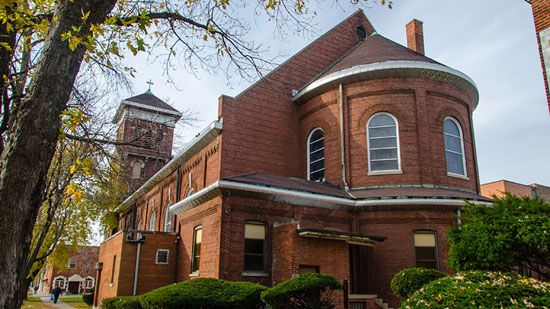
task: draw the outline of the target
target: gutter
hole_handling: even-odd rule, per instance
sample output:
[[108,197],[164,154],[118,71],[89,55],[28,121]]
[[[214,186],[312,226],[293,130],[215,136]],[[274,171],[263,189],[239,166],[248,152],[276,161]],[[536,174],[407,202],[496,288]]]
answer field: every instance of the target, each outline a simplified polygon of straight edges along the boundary
[[[457,206],[464,206],[468,202],[481,205],[492,205],[492,203],[483,201],[433,198],[415,198],[393,199],[369,200],[359,200],[299,191],[257,185],[225,180],[218,180],[218,181],[188,197],[176,203],[170,207],[170,211],[176,213],[180,213],[200,203],[198,199],[212,194],[221,189],[226,189],[276,195],[288,198],[294,198],[318,204],[333,204],[350,207],[367,207],[378,206],[401,205],[434,205]],[[324,207],[320,205],[316,207]]]
[[218,121],[214,121],[189,142],[185,147],[178,152],[178,154],[156,173],[139,188],[122,202],[115,210],[115,212],[123,212],[130,206],[170,174],[177,170],[177,168],[191,156],[207,144],[219,136],[223,127],[222,123]]

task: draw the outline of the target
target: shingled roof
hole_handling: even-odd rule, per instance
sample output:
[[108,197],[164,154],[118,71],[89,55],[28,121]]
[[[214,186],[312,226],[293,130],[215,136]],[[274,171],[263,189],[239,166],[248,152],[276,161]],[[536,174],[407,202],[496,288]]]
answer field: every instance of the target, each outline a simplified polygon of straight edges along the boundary
[[388,39],[378,33],[374,33],[363,41],[358,44],[320,76],[320,78],[339,71],[356,66],[361,65],[379,62],[400,60],[426,62],[428,63],[441,64],[436,61]]
[[128,101],[137,103],[145,105],[152,107],[171,111],[176,112],[180,112],[156,96],[150,91],[148,91],[144,93],[130,98],[125,99],[125,101]]

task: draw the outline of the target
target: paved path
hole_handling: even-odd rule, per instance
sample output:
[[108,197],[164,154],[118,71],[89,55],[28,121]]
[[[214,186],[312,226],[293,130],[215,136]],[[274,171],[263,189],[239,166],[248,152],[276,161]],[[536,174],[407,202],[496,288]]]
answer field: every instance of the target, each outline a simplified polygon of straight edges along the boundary
[[48,304],[49,307],[60,308],[71,309],[75,308],[71,306],[59,300],[58,301],[56,305],[55,303],[54,305],[53,300],[50,300],[50,296],[45,294],[43,295],[37,295],[41,300],[44,303]]

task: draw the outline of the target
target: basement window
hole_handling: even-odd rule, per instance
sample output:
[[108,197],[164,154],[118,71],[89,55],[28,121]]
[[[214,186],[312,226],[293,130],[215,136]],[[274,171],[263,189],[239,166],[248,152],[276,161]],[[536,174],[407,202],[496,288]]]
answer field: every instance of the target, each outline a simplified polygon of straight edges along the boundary
[[156,253],[156,259],[155,263],[158,264],[168,264],[169,258],[169,250],[167,249],[158,249]]

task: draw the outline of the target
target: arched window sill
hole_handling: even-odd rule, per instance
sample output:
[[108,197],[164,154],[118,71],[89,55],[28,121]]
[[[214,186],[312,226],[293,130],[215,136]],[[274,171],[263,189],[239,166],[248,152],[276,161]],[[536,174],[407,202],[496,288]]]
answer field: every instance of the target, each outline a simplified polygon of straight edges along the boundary
[[470,179],[467,176],[453,173],[449,172],[447,172],[447,176],[461,179],[468,180]]
[[403,174],[402,170],[389,170],[385,171],[369,171],[367,175],[369,176],[384,175],[392,175]]

